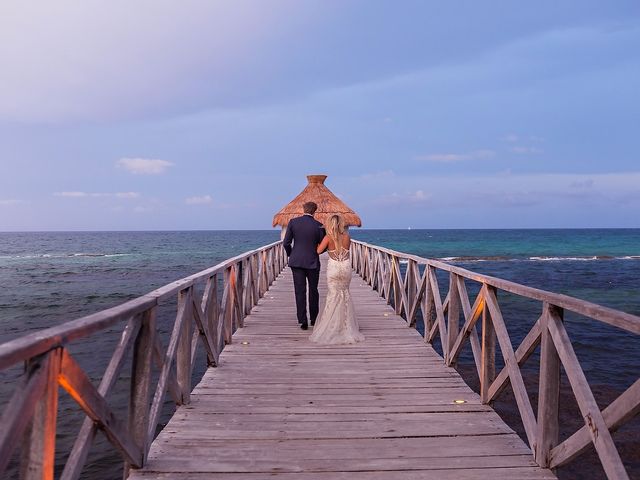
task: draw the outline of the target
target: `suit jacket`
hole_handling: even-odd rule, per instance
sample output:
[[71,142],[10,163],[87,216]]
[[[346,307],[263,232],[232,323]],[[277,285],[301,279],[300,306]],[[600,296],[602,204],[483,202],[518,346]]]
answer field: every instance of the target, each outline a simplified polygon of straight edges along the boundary
[[310,269],[320,269],[320,261],[317,252],[317,246],[321,242],[325,235],[325,231],[321,223],[309,215],[304,215],[300,217],[294,218],[289,222],[283,244],[289,259],[288,263],[290,267]]

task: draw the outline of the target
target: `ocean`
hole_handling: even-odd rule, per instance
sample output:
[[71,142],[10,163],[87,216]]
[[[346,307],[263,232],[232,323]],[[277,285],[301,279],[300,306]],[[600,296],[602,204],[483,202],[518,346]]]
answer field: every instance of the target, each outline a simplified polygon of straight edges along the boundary
[[[0,233],[0,342],[113,306],[253,248],[279,240],[279,230],[259,231],[109,232]],[[460,230],[351,230],[353,238],[404,252],[451,262],[464,268],[547,290],[567,294],[640,316],[640,229]],[[602,398],[621,392],[640,376],[640,348],[636,337],[618,329],[576,316],[567,315],[566,323],[575,349],[591,384]],[[92,377],[98,379],[111,354],[118,333],[114,330],[72,346],[72,352]],[[500,303],[512,339],[517,345],[539,316],[540,304],[500,294]],[[99,439],[82,477],[102,480],[118,477],[119,461],[105,441]],[[58,462],[63,464],[82,416],[73,403],[62,399],[59,419]],[[18,372],[17,368],[0,373],[0,406],[6,405]],[[124,379],[110,401],[117,406],[127,397]],[[167,329],[172,320],[170,307],[162,324]],[[461,359],[462,364],[470,359],[468,350]],[[169,404],[164,419],[171,415]],[[14,464],[9,474],[17,474]],[[441,290],[446,290],[447,283],[441,283]],[[193,374],[202,375],[202,368]]]

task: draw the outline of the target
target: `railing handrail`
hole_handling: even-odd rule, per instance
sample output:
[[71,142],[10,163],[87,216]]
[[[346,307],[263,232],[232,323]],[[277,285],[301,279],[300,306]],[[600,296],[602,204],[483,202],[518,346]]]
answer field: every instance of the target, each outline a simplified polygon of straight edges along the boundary
[[459,275],[463,277],[525,297],[549,303],[570,311],[589,317],[636,334],[640,334],[640,316],[635,315],[574,297],[520,284],[516,282],[478,273],[437,260],[422,257],[355,240],[351,240],[354,243],[375,249],[405,260],[412,260],[421,265],[429,265],[438,269]]
[[[96,433],[100,428],[123,458],[125,478],[130,468],[139,468],[144,465],[168,392],[176,405],[189,404],[197,346],[204,345],[207,367],[217,367],[220,353],[231,342],[234,331],[244,325],[244,320],[287,263],[281,240],[227,259],[214,266],[166,285],[116,306],[0,344],[0,371],[24,361],[25,371],[16,381],[16,387],[0,419],[0,475],[4,472],[17,445],[21,445],[21,471],[28,472],[28,478],[53,478],[55,454],[59,390],[68,392],[86,415],[64,467],[61,480],[76,480],[80,476]],[[122,324],[122,332],[97,388],[66,346],[69,342],[90,336],[118,324]],[[128,410],[112,409],[107,398],[127,362],[131,364],[131,376]],[[177,294],[176,315],[166,348],[160,337],[156,319],[160,303]],[[205,285],[201,292],[194,287],[202,280]]]
[[[572,297],[525,286],[511,281],[477,273],[436,260],[429,259],[354,240],[352,244],[351,261],[356,273],[394,307],[396,314],[404,316],[409,327],[416,327],[418,314],[422,315],[425,342],[434,343],[438,335],[445,364],[454,368],[465,343],[469,341],[480,385],[480,400],[488,405],[510,384],[527,439],[537,464],[545,468],[555,468],[569,463],[593,445],[608,479],[629,479],[611,433],[640,413],[640,379],[638,379],[603,410],[598,406],[564,324],[564,311],[568,310],[636,334],[640,334],[640,317]],[[541,313],[516,349],[513,344],[499,305],[498,289],[541,302]],[[562,442],[559,437],[559,411],[561,366],[564,371],[585,424]],[[520,368],[530,357],[540,345],[540,365],[537,414],[533,409]],[[437,270],[449,272],[448,292],[442,300]],[[480,283],[480,288],[472,305],[465,280]],[[496,372],[496,354],[500,350],[505,364],[500,372]],[[400,268],[400,260],[407,260],[407,267],[403,275]]]
[[280,244],[283,241],[277,241],[228,259],[204,270],[165,285],[145,294],[123,303],[92,314],[32,333],[9,341],[0,345],[0,371],[19,362],[66,344],[71,341],[80,339],[107,328],[136,314],[146,310],[178,292],[200,281],[223,271],[230,266],[248,258],[255,254]]

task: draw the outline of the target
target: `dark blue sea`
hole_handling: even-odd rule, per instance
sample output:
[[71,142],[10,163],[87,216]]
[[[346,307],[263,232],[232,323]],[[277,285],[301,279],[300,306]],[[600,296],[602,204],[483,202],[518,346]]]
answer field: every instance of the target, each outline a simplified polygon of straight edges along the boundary
[[[118,304],[243,252],[280,239],[279,230],[261,231],[111,232],[0,233],[0,342],[92,313]],[[640,229],[536,230],[354,230],[350,233],[355,239],[426,257],[444,260],[468,269],[551,291],[563,293],[640,316]],[[585,318],[566,315],[567,329],[589,380],[604,398],[625,389],[640,376],[640,341],[633,335]],[[515,346],[532,326],[540,312],[540,304],[500,293],[500,304]],[[118,331],[112,331],[78,344],[71,349],[85,369],[97,380],[109,359]],[[119,477],[117,457],[103,440],[98,440],[83,478],[109,479]],[[71,402],[65,403],[61,394],[60,432],[58,461],[63,463],[82,416]],[[0,405],[6,405],[17,371],[7,371],[0,378]],[[126,395],[114,390],[112,403],[117,406]],[[172,319],[169,311],[165,322],[169,326]],[[444,292],[448,283],[441,283]]]

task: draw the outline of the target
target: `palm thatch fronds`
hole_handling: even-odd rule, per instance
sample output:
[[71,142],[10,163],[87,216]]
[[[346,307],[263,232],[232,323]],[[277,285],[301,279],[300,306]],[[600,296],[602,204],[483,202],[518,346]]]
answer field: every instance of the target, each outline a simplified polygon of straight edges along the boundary
[[324,182],[327,177],[326,175],[307,175],[308,185],[290,202],[277,213],[274,215],[273,222],[274,227],[278,225],[286,227],[291,219],[303,215],[303,204],[307,202],[312,201],[318,205],[318,209],[313,217],[324,224],[327,218],[333,214],[340,214],[344,218],[346,226],[361,226],[361,220],[359,216],[325,186]]

